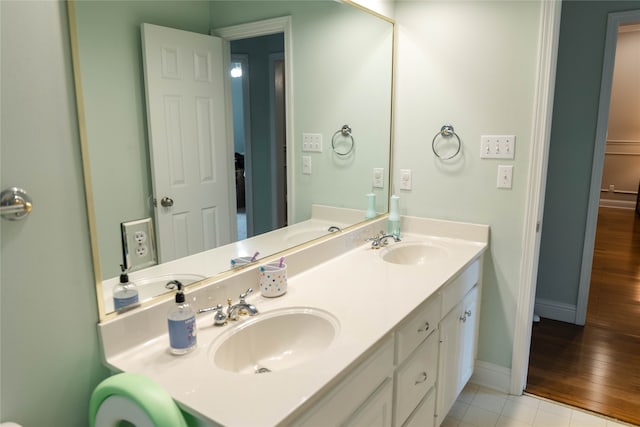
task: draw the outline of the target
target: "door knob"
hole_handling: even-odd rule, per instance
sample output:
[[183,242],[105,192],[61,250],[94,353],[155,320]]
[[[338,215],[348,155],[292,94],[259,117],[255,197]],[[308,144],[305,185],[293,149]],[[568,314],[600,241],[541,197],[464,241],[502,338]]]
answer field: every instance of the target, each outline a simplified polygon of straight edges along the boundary
[[172,207],[174,203],[173,199],[171,199],[171,198],[166,196],[161,199],[161,205],[164,207]]

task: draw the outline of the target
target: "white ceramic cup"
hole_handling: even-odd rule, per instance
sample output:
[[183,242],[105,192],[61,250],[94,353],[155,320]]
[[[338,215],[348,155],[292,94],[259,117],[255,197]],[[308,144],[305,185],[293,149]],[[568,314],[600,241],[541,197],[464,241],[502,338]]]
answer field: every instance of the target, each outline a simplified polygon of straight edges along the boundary
[[274,264],[267,264],[260,267],[258,278],[261,294],[266,297],[277,297],[283,295],[287,290],[287,268],[285,264],[280,265],[276,263]]

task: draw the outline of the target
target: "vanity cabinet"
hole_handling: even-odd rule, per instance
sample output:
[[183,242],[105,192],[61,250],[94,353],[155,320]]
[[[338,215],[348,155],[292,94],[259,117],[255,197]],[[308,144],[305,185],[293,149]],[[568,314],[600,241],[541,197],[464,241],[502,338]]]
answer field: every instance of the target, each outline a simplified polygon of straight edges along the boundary
[[379,348],[363,361],[324,397],[293,424],[297,426],[430,427],[439,426],[472,374],[475,362],[478,322],[480,260],[476,261],[442,289],[434,294],[403,320],[393,331],[393,338],[387,338]]

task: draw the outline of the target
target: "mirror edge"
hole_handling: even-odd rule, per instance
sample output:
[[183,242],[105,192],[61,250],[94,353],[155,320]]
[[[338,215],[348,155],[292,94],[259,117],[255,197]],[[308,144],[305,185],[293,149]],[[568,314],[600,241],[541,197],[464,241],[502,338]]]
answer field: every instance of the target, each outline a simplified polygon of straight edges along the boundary
[[89,156],[84,101],[84,97],[80,69],[79,49],[75,0],[69,0],[66,2],[67,10],[67,17],[69,25],[69,30],[72,65],[77,118],[83,174],[85,198],[92,262],[94,274],[94,288],[96,292],[96,301],[98,309],[99,320],[103,320],[106,314],[103,299],[97,296],[103,293],[102,279],[98,249],[96,219],[93,195],[91,174],[89,162]]

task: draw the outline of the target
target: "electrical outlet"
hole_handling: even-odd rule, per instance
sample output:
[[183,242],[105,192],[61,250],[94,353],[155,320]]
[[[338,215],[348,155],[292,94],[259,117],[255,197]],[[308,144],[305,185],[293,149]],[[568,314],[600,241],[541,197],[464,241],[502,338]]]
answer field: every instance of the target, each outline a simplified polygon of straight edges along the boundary
[[121,233],[123,257],[123,264],[128,271],[134,271],[157,264],[157,259],[155,249],[155,242],[151,218],[145,218],[143,219],[126,222],[121,223]]
[[374,168],[373,171],[373,187],[376,188],[383,188],[384,186],[384,168]]
[[515,135],[481,135],[480,154],[480,158],[514,159],[515,153],[515,142],[516,138]]
[[511,189],[512,187],[513,165],[499,165],[498,167],[497,184],[497,188],[502,188]]
[[302,133],[302,152],[322,152],[323,148],[323,141],[322,134],[312,133]]

